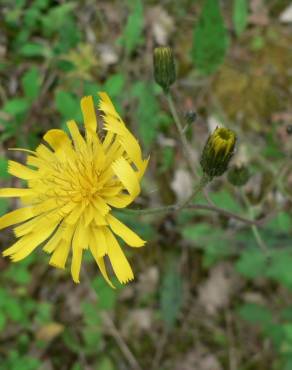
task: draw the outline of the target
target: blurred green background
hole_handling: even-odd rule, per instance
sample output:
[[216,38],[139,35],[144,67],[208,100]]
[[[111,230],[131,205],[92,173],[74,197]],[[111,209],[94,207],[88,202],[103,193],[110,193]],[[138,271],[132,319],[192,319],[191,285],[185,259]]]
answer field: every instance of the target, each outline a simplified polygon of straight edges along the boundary
[[[22,186],[21,182],[7,175],[7,158],[24,161],[24,153],[8,152],[9,147],[35,148],[48,128],[65,128],[66,120],[74,118],[81,124],[80,97],[87,95],[103,90],[110,95],[124,119],[140,140],[145,156],[151,154],[150,166],[143,181],[143,193],[135,202],[141,208],[173,203],[189,193],[193,185],[183,155],[173,121],[161,89],[154,83],[152,64],[153,48],[160,45],[172,45],[176,57],[177,79],[172,92],[182,120],[195,110],[198,119],[187,126],[187,136],[193,151],[194,160],[198,159],[208,133],[221,123],[238,134],[237,152],[232,162],[247,164],[252,177],[241,191],[229,184],[225,176],[215,180],[208,188],[209,196],[216,205],[244,217],[265,218],[259,229],[270,253],[268,260],[259,247],[249,225],[215,212],[188,210],[178,214],[143,216],[121,215],[124,221],[148,241],[145,247],[135,251],[125,248],[135,273],[135,281],[114,291],[107,286],[90,256],[85,257],[80,285],[73,284],[68,270],[61,271],[48,267],[48,258],[40,249],[22,263],[14,264],[0,257],[0,370],[121,370],[125,369],[180,370],[292,370],[292,225],[291,210],[292,190],[291,31],[292,14],[291,2],[284,0],[162,0],[94,1],[0,0],[1,17],[0,24],[0,187]],[[1,251],[14,241],[11,229],[0,233]],[[0,199],[0,215],[15,207],[15,202]],[[251,206],[246,209],[242,194]],[[202,196],[196,203],[206,203]]]

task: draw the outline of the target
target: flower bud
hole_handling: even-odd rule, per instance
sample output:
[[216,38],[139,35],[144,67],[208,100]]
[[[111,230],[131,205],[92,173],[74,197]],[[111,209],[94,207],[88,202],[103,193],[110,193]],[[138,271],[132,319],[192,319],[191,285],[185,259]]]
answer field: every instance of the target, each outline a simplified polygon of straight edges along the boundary
[[187,124],[191,124],[195,122],[197,118],[197,113],[195,111],[189,110],[191,111],[187,111],[184,116],[185,120],[186,120]]
[[221,176],[227,169],[230,160],[233,155],[236,141],[236,136],[234,132],[230,130],[225,128],[221,128],[217,127],[213,133],[209,136],[203,150],[201,157],[200,163],[204,173],[208,175],[211,179],[216,176]]
[[172,49],[169,47],[158,47],[154,49],[153,61],[154,67],[154,76],[155,80],[163,89],[166,94],[169,90],[169,88],[175,81],[176,77],[175,64]]
[[287,125],[286,130],[287,134],[290,135],[292,134],[292,124],[288,124],[290,125]]
[[233,165],[228,171],[227,177],[229,182],[233,185],[239,187],[240,187],[246,184],[250,177],[250,173],[248,169],[245,165]]

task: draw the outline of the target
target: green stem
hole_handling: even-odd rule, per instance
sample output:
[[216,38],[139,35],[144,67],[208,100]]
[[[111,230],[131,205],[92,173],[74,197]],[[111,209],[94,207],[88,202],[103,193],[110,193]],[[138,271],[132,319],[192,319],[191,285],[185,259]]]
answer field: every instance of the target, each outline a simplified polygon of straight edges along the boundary
[[152,208],[139,210],[133,209],[126,209],[122,210],[124,213],[135,214],[143,215],[160,213],[164,212],[168,212],[179,211],[188,206],[188,205],[199,192],[203,190],[203,189],[207,184],[210,180],[209,176],[203,175],[200,181],[194,189],[191,195],[185,200],[181,203],[158,207],[156,208]]
[[121,211],[123,213],[125,213],[137,215],[147,215],[160,213],[167,212],[171,212],[176,210],[177,209],[177,205],[176,204],[172,204],[172,205],[158,207],[154,208],[138,209],[132,209],[126,208],[118,210]]
[[185,158],[192,173],[195,179],[197,176],[196,170],[193,164],[192,158],[192,154],[189,147],[184,131],[183,126],[181,122],[178,114],[172,97],[170,93],[169,91],[166,95],[166,98],[172,115],[178,132],[179,134],[183,149]]
[[191,195],[179,205],[178,204],[177,210],[180,210],[184,208],[195,198],[197,194],[203,190],[205,186],[209,183],[210,179],[210,177],[205,174],[203,174],[203,175],[200,180],[200,181],[194,189]]
[[[269,254],[268,248],[261,236],[258,228],[257,225],[254,224],[250,226],[253,233],[255,239],[261,250],[267,255]],[[254,221],[255,217],[254,211],[247,197],[241,188],[241,195],[247,209],[249,213],[250,218]]]

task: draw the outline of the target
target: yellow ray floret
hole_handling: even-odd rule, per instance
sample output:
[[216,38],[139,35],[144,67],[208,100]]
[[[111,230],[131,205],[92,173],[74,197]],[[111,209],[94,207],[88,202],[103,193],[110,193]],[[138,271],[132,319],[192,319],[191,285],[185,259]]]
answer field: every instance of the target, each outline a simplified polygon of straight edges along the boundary
[[14,232],[18,240],[3,252],[3,256],[9,256],[12,261],[16,262],[26,257],[42,243],[44,252],[51,254],[50,265],[63,269],[69,256],[71,255],[71,274],[74,282],[79,283],[83,251],[85,248],[90,250],[105,280],[113,287],[107,272],[106,259],[108,259],[117,278],[123,284],[133,279],[133,272],[114,234],[124,240],[131,247],[141,247],[146,243],[137,234],[112,215],[112,208],[122,208],[134,201],[141,191],[140,181],[147,167],[148,159],[143,159],[139,143],[126,126],[106,93],[101,92],[99,106],[102,113],[104,134],[101,139],[97,134],[99,130],[92,96],[82,98],[81,103],[85,132],[85,137],[82,136],[74,120],[67,121],[67,125],[71,138],[63,130],[55,129],[50,130],[42,137],[47,144],[40,144],[35,151],[17,149],[28,153],[25,165],[9,160],[8,173],[27,181],[27,188],[0,188],[0,197],[19,197],[25,207],[10,212],[0,217],[0,229],[14,225]]

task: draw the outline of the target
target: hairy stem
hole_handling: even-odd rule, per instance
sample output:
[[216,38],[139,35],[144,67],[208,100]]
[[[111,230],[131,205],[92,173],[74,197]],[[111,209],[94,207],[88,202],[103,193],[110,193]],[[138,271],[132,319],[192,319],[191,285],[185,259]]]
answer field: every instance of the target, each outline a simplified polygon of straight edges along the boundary
[[170,93],[170,92],[166,94],[166,98],[172,115],[181,141],[184,154],[186,160],[189,167],[194,178],[197,178],[197,173],[194,164],[193,164],[191,151],[184,132],[183,126],[181,122],[178,114],[172,97]]
[[[267,255],[269,254],[268,248],[261,236],[257,225],[256,224],[252,224],[251,227],[252,232],[257,243],[261,250]],[[247,197],[241,188],[241,195],[245,205],[248,211],[249,215],[252,220],[254,220],[255,216],[254,211]]]

